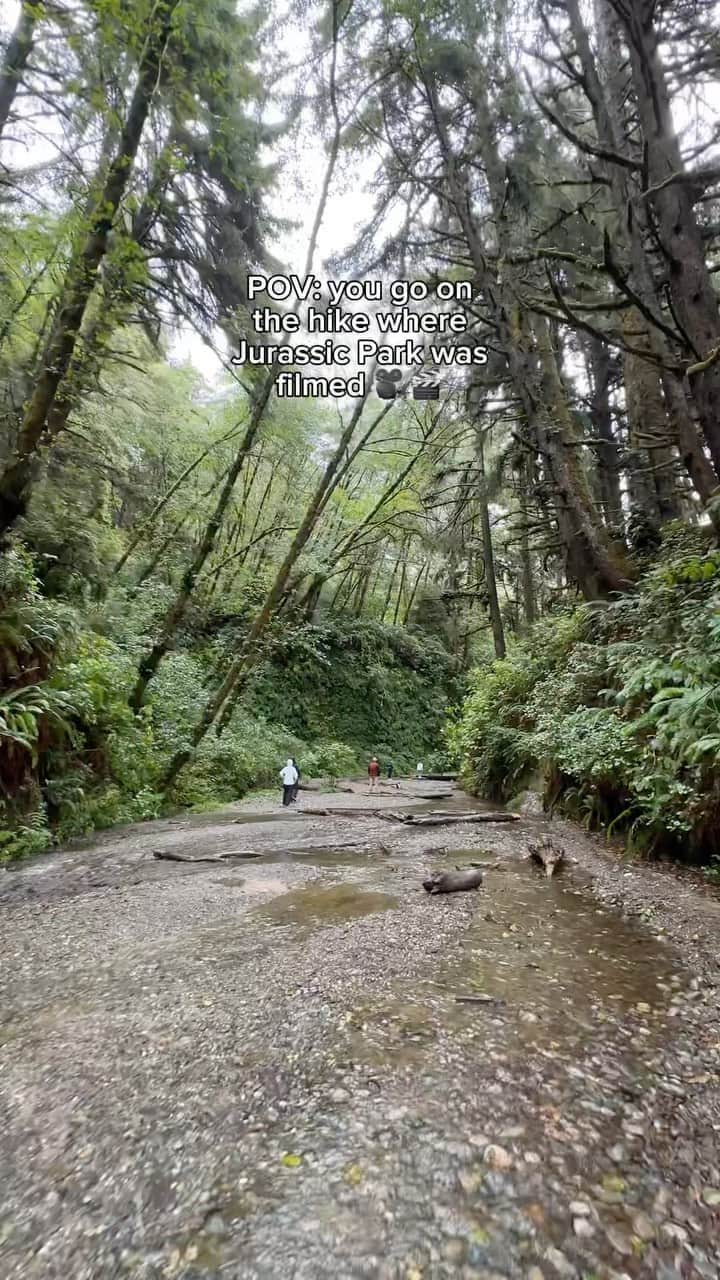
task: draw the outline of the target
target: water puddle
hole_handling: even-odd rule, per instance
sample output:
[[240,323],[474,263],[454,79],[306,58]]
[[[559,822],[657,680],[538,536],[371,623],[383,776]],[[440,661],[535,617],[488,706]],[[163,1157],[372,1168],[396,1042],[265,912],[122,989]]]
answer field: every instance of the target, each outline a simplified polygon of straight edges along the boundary
[[276,878],[254,878],[230,876],[214,881],[217,885],[233,889],[241,889],[246,894],[258,894],[270,892],[274,894],[282,894],[288,887],[287,881]]
[[386,893],[364,890],[352,884],[342,883],[328,887],[323,887],[315,882],[279,896],[268,903],[253,909],[251,915],[275,925],[292,925],[303,936],[320,928],[340,924],[376,912],[397,908],[399,904],[396,898]]
[[262,854],[257,861],[262,864],[273,864],[290,862],[322,868],[349,867],[369,868],[377,864],[377,860],[388,858],[388,854],[378,847],[369,847],[365,845],[356,848],[340,846],[335,847],[323,846],[294,847],[286,850],[277,850]]
[[[576,868],[548,880],[524,862],[509,862],[500,870],[487,872],[484,884],[475,897],[477,908],[459,955],[446,963],[438,956],[438,973],[389,998],[355,1009],[349,1023],[354,1052],[366,1061],[415,1060],[449,1028],[472,1040],[478,1032],[487,1046],[522,1049],[539,1043],[575,1050],[603,1025],[621,1021],[628,1010],[641,1010],[650,1024],[667,1003],[673,964],[667,949],[639,926],[599,907]],[[427,900],[428,924],[433,913],[455,910],[454,894]],[[450,867],[482,862],[476,850],[471,853],[448,853],[441,862]]]
[[307,849],[309,850],[293,850],[286,855],[291,861],[321,868],[346,867],[350,866],[361,867],[370,865],[368,851],[362,850],[332,851]]

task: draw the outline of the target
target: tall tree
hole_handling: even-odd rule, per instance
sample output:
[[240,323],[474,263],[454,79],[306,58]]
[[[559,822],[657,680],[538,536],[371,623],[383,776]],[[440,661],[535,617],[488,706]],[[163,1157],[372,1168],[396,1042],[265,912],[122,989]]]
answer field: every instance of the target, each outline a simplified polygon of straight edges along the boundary
[[108,251],[109,237],[130,177],[157,84],[162,60],[179,0],[155,0],[149,29],[139,63],[136,84],[118,143],[105,175],[98,174],[98,189],[88,214],[87,228],[71,258],[40,359],[34,388],[24,413],[13,455],[0,474],[0,537],[6,535],[26,506],[35,460],[41,445],[51,439],[58,429],[52,424],[52,413],[60,392],[61,385],[70,368],[90,299],[97,282],[98,270]]

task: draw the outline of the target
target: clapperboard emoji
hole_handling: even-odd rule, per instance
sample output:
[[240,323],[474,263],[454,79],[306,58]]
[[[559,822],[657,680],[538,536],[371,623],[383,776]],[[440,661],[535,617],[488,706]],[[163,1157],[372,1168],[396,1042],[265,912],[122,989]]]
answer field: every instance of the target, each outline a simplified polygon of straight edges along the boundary
[[440,377],[436,370],[427,370],[418,374],[413,377],[413,398],[417,400],[430,401],[439,399],[440,385]]

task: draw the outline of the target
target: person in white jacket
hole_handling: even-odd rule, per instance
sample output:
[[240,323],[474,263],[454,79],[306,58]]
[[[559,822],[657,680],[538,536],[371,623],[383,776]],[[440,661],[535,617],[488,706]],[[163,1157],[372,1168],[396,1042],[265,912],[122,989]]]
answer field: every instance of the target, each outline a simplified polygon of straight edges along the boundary
[[283,797],[282,802],[284,806],[289,806],[292,802],[295,785],[298,780],[298,773],[290,757],[285,765],[280,771],[280,776],[283,786]]

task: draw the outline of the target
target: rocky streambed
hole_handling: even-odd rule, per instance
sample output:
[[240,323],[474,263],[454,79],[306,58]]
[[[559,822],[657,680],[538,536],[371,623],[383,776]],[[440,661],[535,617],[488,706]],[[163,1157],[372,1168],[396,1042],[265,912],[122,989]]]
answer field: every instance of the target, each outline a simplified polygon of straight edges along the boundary
[[[524,858],[527,841],[548,826],[543,820],[414,829],[359,810],[471,808],[462,796],[437,800],[437,784],[424,783],[369,799],[362,794],[302,795],[298,812],[282,812],[274,802],[129,829],[0,874],[3,949],[0,1043],[1,1160],[0,1273],[12,1278],[203,1277],[413,1280],[440,1277],[714,1280],[720,1273],[720,1039],[717,899],[693,880],[620,864],[575,830],[554,824],[570,856],[562,875],[547,881]],[[420,886],[429,871],[492,863],[478,892],[429,897]],[[220,860],[170,862],[156,854]]]

